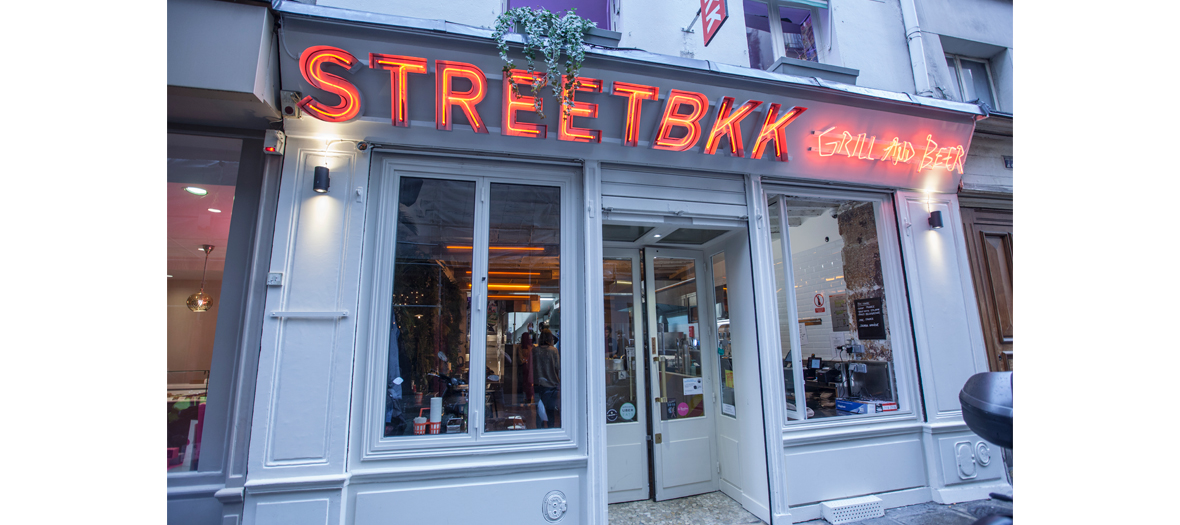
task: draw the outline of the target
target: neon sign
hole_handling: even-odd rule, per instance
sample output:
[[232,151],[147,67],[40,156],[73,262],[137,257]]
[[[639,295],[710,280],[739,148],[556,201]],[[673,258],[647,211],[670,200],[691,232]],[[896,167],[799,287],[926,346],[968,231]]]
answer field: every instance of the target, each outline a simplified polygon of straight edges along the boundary
[[328,46],[315,46],[305,49],[300,58],[300,70],[305,80],[315,87],[336,95],[340,97],[340,102],[335,105],[328,105],[315,100],[310,96],[306,96],[297,104],[303,111],[321,120],[329,122],[342,122],[350,120],[359,114],[360,106],[360,94],[355,86],[342,77],[323,71],[323,65],[327,63],[333,64],[347,70],[351,69],[357,62],[356,58],[346,51]]
[[[670,88],[649,147],[669,151],[690,151],[704,138],[703,154],[716,155],[724,139],[731,157],[762,159],[770,148],[772,160],[789,162],[786,128],[808,109],[750,99],[739,106],[731,96],[722,96],[714,111],[706,94]],[[862,161],[917,165],[917,171],[940,170],[962,174],[966,151],[962,145],[942,146],[928,133],[922,146],[894,137],[888,141],[866,132],[854,132],[830,127],[812,132],[816,143],[806,149],[821,158],[842,156]],[[360,61],[347,51],[331,46],[312,46],[303,51],[299,61],[301,76],[312,86],[340,98],[336,104],[326,103],[307,95],[298,104],[309,115],[325,122],[346,122],[360,115],[361,93],[347,78],[324,71],[328,65],[350,72]],[[452,132],[458,114],[462,114],[475,133],[490,133],[478,107],[488,93],[487,76],[474,64],[434,59],[435,129]],[[515,69],[504,73],[500,135],[547,139],[548,125],[519,120],[522,112],[538,113],[538,98],[512,91],[511,84],[534,86],[545,81],[542,74]],[[621,143],[625,147],[638,147],[643,101],[660,102],[660,87],[617,81],[610,82],[609,93],[603,80],[585,77],[578,79],[573,93],[607,94],[626,98]],[[409,74],[428,74],[429,64],[426,58],[376,53],[369,53],[368,69],[389,71],[391,111],[390,122],[394,127],[410,127]],[[571,99],[572,105],[558,110],[557,140],[571,142],[602,143],[602,130],[574,125],[599,116],[599,104]],[[754,121],[748,156],[742,134],[742,122],[748,118]],[[706,133],[701,122],[711,125]]]
[[[840,155],[861,160],[890,162],[895,165],[899,163],[908,164],[916,158],[917,150],[911,142],[899,140],[896,136],[878,148],[876,136],[868,136],[865,132],[854,135],[846,130],[836,134],[836,127],[832,126],[820,131],[812,131],[816,136],[816,145],[807,149],[823,157]],[[918,158],[918,171],[940,169],[962,173],[966,152],[962,145],[940,147],[928,133],[922,156]]]

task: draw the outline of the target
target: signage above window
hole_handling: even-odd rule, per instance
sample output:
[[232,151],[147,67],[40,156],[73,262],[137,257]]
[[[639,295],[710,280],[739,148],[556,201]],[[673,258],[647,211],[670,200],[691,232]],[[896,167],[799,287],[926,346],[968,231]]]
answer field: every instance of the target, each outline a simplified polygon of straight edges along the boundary
[[[682,89],[668,89],[660,105],[661,87],[628,82],[582,77],[578,80],[572,107],[557,111],[556,140],[601,144],[604,132],[594,127],[604,95],[621,98],[613,106],[622,110],[621,146],[639,147],[641,123],[657,117],[651,141],[642,141],[652,149],[681,152],[695,150],[707,155],[717,155],[719,150],[730,157],[760,159],[768,157],[781,163],[790,161],[788,142],[806,134],[802,129],[788,133],[788,127],[808,111],[808,107],[753,99],[744,101],[721,94],[712,104],[706,94]],[[409,111],[426,93],[411,93],[412,75],[427,75],[433,70],[434,123],[437,130],[448,131],[467,126],[477,134],[489,134],[489,105],[486,100],[490,92],[488,78],[478,66],[463,62],[398,55],[369,53],[368,69],[388,71],[391,126],[410,127]],[[961,171],[966,152],[965,145],[945,143],[938,128],[907,136],[895,130],[873,132],[873,124],[863,123],[846,128],[839,124],[850,122],[848,113],[820,103],[821,114],[809,114],[810,126],[825,126],[810,133],[810,144],[795,144],[824,165],[832,163],[827,158],[842,157],[874,162],[883,169],[895,170],[899,163],[908,171]],[[308,94],[298,103],[303,112],[319,120],[338,123],[356,119],[361,113],[362,93],[350,79],[328,71],[362,75],[361,60],[345,50],[327,45],[307,47],[298,61],[304,81],[336,98]],[[534,102],[543,92],[522,88],[514,94],[509,78],[521,87],[544,81],[542,74],[513,69],[505,73],[500,103],[499,134],[527,139],[548,139],[550,131]],[[888,121],[872,120],[877,125],[895,126]]]

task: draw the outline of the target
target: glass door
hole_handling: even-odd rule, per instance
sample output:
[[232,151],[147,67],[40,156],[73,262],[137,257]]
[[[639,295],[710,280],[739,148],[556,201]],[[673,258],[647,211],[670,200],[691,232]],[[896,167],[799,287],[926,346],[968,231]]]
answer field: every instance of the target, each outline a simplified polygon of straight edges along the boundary
[[651,374],[653,398],[653,444],[657,501],[709,492],[718,490],[714,433],[713,384],[715,360],[701,350],[715,348],[715,322],[711,304],[699,290],[698,277],[704,278],[701,252],[648,248],[645,254],[647,311],[652,364]]
[[645,374],[642,318],[641,279],[639,251],[631,249],[604,249],[603,272],[604,314],[604,336],[602,350],[606,365],[606,409],[608,473],[608,503],[615,503],[648,499],[650,494],[647,446],[647,406],[641,399],[645,390]]

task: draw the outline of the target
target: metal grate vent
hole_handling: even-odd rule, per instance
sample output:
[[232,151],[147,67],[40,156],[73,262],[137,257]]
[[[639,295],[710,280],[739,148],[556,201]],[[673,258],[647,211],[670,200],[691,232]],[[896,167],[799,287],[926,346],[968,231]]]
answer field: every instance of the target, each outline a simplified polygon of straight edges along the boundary
[[873,495],[860,497],[829,501],[821,503],[822,517],[833,525],[838,525],[871,518],[884,517],[884,511],[881,500]]

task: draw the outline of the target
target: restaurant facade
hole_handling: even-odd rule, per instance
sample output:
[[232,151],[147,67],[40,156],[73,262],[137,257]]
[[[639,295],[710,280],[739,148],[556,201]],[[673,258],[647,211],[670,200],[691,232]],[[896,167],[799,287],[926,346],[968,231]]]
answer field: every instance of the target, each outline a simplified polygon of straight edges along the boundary
[[[169,522],[234,523],[607,523],[607,503],[723,492],[769,524],[819,519],[826,508],[876,508],[978,499],[1007,485],[998,449],[971,433],[962,421],[957,393],[967,378],[988,368],[957,195],[976,120],[986,117],[978,106],[638,51],[601,48],[588,50],[572,108],[557,107],[548,86],[532,92],[527,71],[505,72],[490,31],[453,24],[279,2],[264,14],[276,30],[263,36],[255,78],[272,78],[277,96],[255,102],[274,111],[266,126],[236,131],[179,122],[169,129],[170,236],[173,206],[225,215],[221,246],[190,236],[206,261],[199,290],[216,306],[170,310],[170,329],[214,311],[216,332],[205,345],[208,361],[170,375]],[[221,253],[217,287],[207,281],[209,258]],[[185,297],[193,284],[170,284],[170,296]]]

